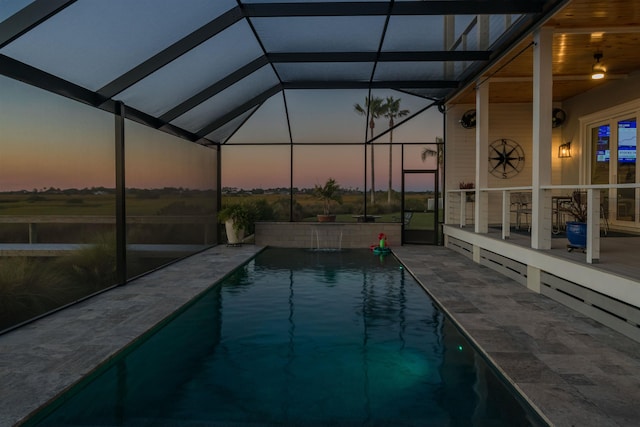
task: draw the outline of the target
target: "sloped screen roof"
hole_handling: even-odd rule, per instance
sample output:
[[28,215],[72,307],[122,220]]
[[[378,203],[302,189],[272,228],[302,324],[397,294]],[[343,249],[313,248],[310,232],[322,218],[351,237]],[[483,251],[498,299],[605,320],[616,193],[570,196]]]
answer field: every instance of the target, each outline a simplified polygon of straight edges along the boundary
[[[336,99],[350,99],[360,103],[375,90],[391,90],[424,99],[426,105],[440,105],[539,21],[559,1],[494,0],[490,1],[283,1],[279,2],[219,0],[41,0],[0,2],[0,73],[113,112],[117,101],[125,103],[127,117],[202,144],[225,143],[255,114],[276,115],[260,111],[270,105],[280,116],[276,140],[289,143],[304,139],[292,117],[304,115],[304,105],[312,105],[322,91],[331,90]],[[296,99],[296,112],[292,112],[288,99]],[[341,91],[354,97],[340,96]]]

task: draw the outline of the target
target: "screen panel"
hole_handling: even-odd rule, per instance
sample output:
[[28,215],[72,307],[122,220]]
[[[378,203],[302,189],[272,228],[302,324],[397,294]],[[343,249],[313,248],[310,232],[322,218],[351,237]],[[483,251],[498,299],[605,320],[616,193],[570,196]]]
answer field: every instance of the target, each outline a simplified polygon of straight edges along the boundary
[[116,284],[115,207],[115,152],[113,115],[4,77],[0,77],[0,147],[0,247],[4,248],[0,261],[0,331],[95,293]]
[[125,163],[127,239],[127,277],[134,277],[172,261],[200,251],[216,242],[215,210],[216,206],[217,160],[216,150],[198,145],[130,121],[125,122]]
[[112,0],[108,1],[90,0],[76,2],[31,30],[0,50],[3,54],[89,89],[97,90],[134,67],[202,26],[236,5],[233,0],[190,0],[187,8],[182,0],[165,0],[160,8],[155,0],[141,0],[133,2],[126,0]]
[[298,17],[276,18],[253,18],[252,21],[259,36],[268,52],[347,52],[356,51],[373,52],[377,51],[385,20],[384,16],[334,16],[332,17]]
[[[177,105],[193,96],[262,55],[262,51],[246,21],[240,21],[232,26],[173,61],[129,88],[116,97],[124,102],[149,114],[160,116]],[[242,49],[235,48],[241,43]]]

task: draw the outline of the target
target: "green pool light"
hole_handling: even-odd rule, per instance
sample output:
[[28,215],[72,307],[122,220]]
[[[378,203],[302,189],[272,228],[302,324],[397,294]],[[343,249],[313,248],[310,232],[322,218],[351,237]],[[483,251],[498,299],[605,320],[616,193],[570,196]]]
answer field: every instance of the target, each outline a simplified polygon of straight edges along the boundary
[[458,351],[462,351],[463,350],[463,346],[462,345],[458,345]]

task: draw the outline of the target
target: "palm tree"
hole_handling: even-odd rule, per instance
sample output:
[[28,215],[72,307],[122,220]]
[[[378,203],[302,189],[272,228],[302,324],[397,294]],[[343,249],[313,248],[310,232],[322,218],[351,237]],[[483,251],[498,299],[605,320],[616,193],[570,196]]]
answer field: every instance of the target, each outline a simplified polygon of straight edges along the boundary
[[400,110],[400,103],[401,99],[395,99],[392,97],[387,97],[386,100],[384,116],[389,119],[390,136],[389,151],[389,166],[388,189],[388,200],[387,202],[390,206],[392,195],[392,155],[393,133],[394,119],[407,116],[410,112],[410,111],[406,109]]
[[[424,163],[427,157],[435,157],[437,156],[438,165],[442,166],[443,156],[443,150],[434,150],[430,148],[426,147],[422,149],[421,155],[421,159]],[[436,137],[435,140],[436,143],[440,143],[444,142],[442,137]]]
[[[369,117],[369,126],[371,130],[371,137],[373,135],[375,124],[375,120],[384,114],[386,106],[384,103],[382,98],[367,96],[365,99],[365,105],[364,109],[359,103],[354,104],[355,111],[360,115]],[[371,203],[375,205],[375,189],[374,160],[374,148],[372,143],[371,148]]]

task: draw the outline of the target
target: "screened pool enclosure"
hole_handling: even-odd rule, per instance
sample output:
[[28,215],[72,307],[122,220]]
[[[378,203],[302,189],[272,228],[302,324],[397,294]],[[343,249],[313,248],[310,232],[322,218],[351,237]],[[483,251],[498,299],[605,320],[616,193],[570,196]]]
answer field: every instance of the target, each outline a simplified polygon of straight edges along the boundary
[[[215,0],[118,0],[108,1],[18,0],[0,3],[0,295],[0,332],[18,324],[221,242],[216,213],[224,203],[252,199],[262,210],[263,220],[312,221],[320,205],[311,195],[314,186],[334,177],[344,191],[342,204],[335,206],[339,221],[357,221],[359,217],[400,223],[409,230],[424,221],[435,231],[442,219],[445,104],[563,2],[553,1],[320,1],[280,2]],[[391,108],[374,109],[376,101]]]

